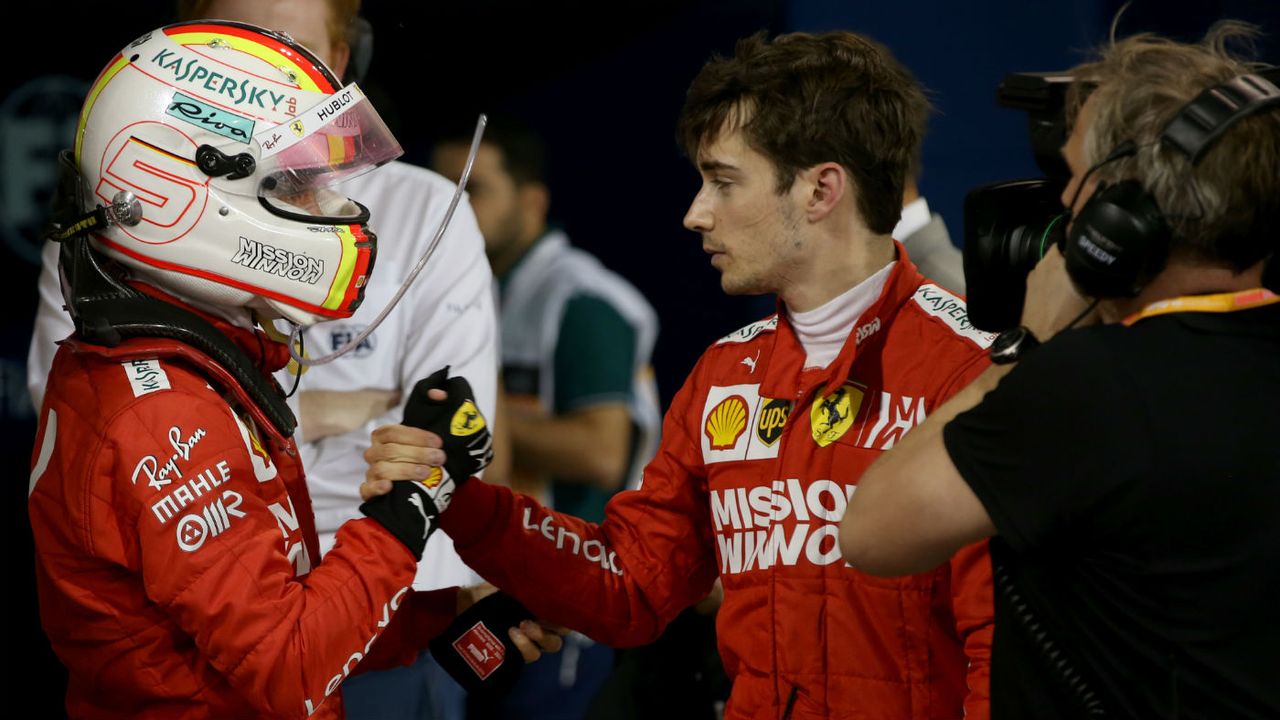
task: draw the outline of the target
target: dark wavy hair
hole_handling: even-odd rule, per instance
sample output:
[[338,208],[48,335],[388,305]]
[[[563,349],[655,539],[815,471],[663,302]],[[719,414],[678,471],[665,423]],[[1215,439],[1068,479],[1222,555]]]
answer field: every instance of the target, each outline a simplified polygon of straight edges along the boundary
[[769,40],[763,32],[738,41],[733,57],[714,56],[692,81],[679,122],[678,138],[692,160],[701,144],[713,142],[723,129],[741,129],[749,146],[766,156],[775,167],[779,194],[790,188],[798,171],[825,162],[838,162],[854,180],[858,210],[869,229],[878,234],[890,233],[900,217],[905,179],[916,164],[930,106],[924,92],[909,72],[880,44],[852,32],[838,31],[819,34],[791,33]]

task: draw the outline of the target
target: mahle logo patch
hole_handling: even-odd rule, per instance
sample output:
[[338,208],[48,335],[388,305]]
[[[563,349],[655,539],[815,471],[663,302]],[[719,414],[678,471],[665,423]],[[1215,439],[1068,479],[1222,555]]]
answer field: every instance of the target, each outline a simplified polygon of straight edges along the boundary
[[450,431],[453,436],[463,437],[471,435],[485,428],[484,420],[475,404],[470,400],[465,400],[455,413],[450,423]]
[[767,446],[773,446],[780,437],[793,405],[789,400],[777,399],[769,399],[761,409],[758,416],[756,432],[759,440]]
[[810,415],[812,438],[821,447],[826,447],[844,435],[852,425],[861,405],[863,394],[861,390],[849,384],[845,384],[828,395],[819,393],[813,402]]
[[733,395],[722,401],[711,410],[704,425],[704,430],[710,441],[710,447],[714,450],[722,450],[734,447],[745,430],[747,422],[747,408],[745,400],[740,395]]

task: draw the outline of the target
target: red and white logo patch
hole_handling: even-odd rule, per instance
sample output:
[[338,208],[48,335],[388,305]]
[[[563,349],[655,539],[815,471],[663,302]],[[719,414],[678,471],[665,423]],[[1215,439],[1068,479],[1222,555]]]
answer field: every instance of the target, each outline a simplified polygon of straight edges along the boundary
[[505,647],[499,640],[483,623],[478,622],[451,644],[481,680],[486,679],[500,667],[505,657]]

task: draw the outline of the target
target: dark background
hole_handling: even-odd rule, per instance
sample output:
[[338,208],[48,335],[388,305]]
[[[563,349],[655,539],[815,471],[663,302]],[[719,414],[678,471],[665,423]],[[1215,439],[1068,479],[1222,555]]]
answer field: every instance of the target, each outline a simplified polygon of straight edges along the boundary
[[[961,243],[961,204],[965,190],[980,183],[1035,174],[1022,114],[995,106],[994,89],[1005,72],[1059,70],[1079,62],[1105,39],[1120,0],[936,0],[873,2],[858,0],[704,0],[592,3],[473,0],[463,3],[417,3],[365,0],[364,14],[374,26],[374,56],[365,87],[407,151],[407,161],[423,163],[437,131],[482,111],[519,115],[547,138],[554,216],[576,243],[631,280],[653,302],[662,324],[654,363],[665,403],[708,342],[770,311],[769,299],[725,298],[696,236],[681,227],[681,218],[697,187],[697,176],[676,147],[674,127],[688,82],[712,53],[731,54],[735,39],[756,31],[849,29],[870,35],[887,45],[929,89],[935,110],[925,144],[921,188],[933,211],[942,213],[957,244]],[[76,111],[89,82],[113,54],[141,33],[172,20],[170,3],[46,2],[24,6],[21,22],[11,13],[10,72],[0,80],[0,266],[13,274],[2,290],[7,301],[0,327],[0,444],[18,602],[14,608],[18,650],[10,654],[35,718],[58,714],[60,673],[39,630],[31,577],[31,544],[24,511],[35,417],[25,390],[25,362],[35,304],[38,250],[34,233],[42,222],[57,149],[70,145]],[[1258,57],[1280,64],[1280,0],[1135,0],[1119,22],[1119,35],[1148,30],[1193,41],[1218,18],[1245,19],[1263,27]]]

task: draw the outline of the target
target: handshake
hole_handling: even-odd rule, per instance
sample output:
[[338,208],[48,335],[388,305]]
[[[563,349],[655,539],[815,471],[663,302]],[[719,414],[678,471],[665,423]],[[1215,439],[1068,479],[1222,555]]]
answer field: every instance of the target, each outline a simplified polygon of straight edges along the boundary
[[[403,425],[431,432],[441,441],[439,449],[421,446],[414,438],[396,434],[412,432],[396,425],[375,430],[375,443],[365,455],[372,468],[361,493],[367,500],[359,507],[362,513],[383,525],[420,560],[426,543],[457,489],[490,463],[493,457],[491,431],[476,404],[470,384],[462,377],[448,377],[448,366],[415,384],[406,404]],[[526,663],[538,655],[531,642],[536,641],[544,652],[560,648],[559,631],[549,628],[531,637],[503,630],[520,626],[541,627],[517,600],[501,592],[480,591],[485,594],[430,643],[432,654],[445,670],[471,692],[506,693],[519,674],[521,656]],[[388,477],[376,477],[372,467],[378,463],[393,469]]]
[[[440,440],[444,458],[440,464],[440,451],[396,442],[394,436],[366,451],[366,459],[371,465],[371,473],[361,494],[368,499],[360,507],[361,512],[386,527],[420,560],[428,538],[437,526],[438,517],[448,506],[456,489],[488,465],[493,457],[492,434],[474,399],[473,391],[465,378],[458,376],[449,378],[447,366],[418,382],[413,388],[405,407],[403,424],[434,433]],[[372,475],[372,464],[388,459],[412,469],[420,477],[410,480],[399,477],[377,478]],[[374,432],[394,431],[394,426]]]

